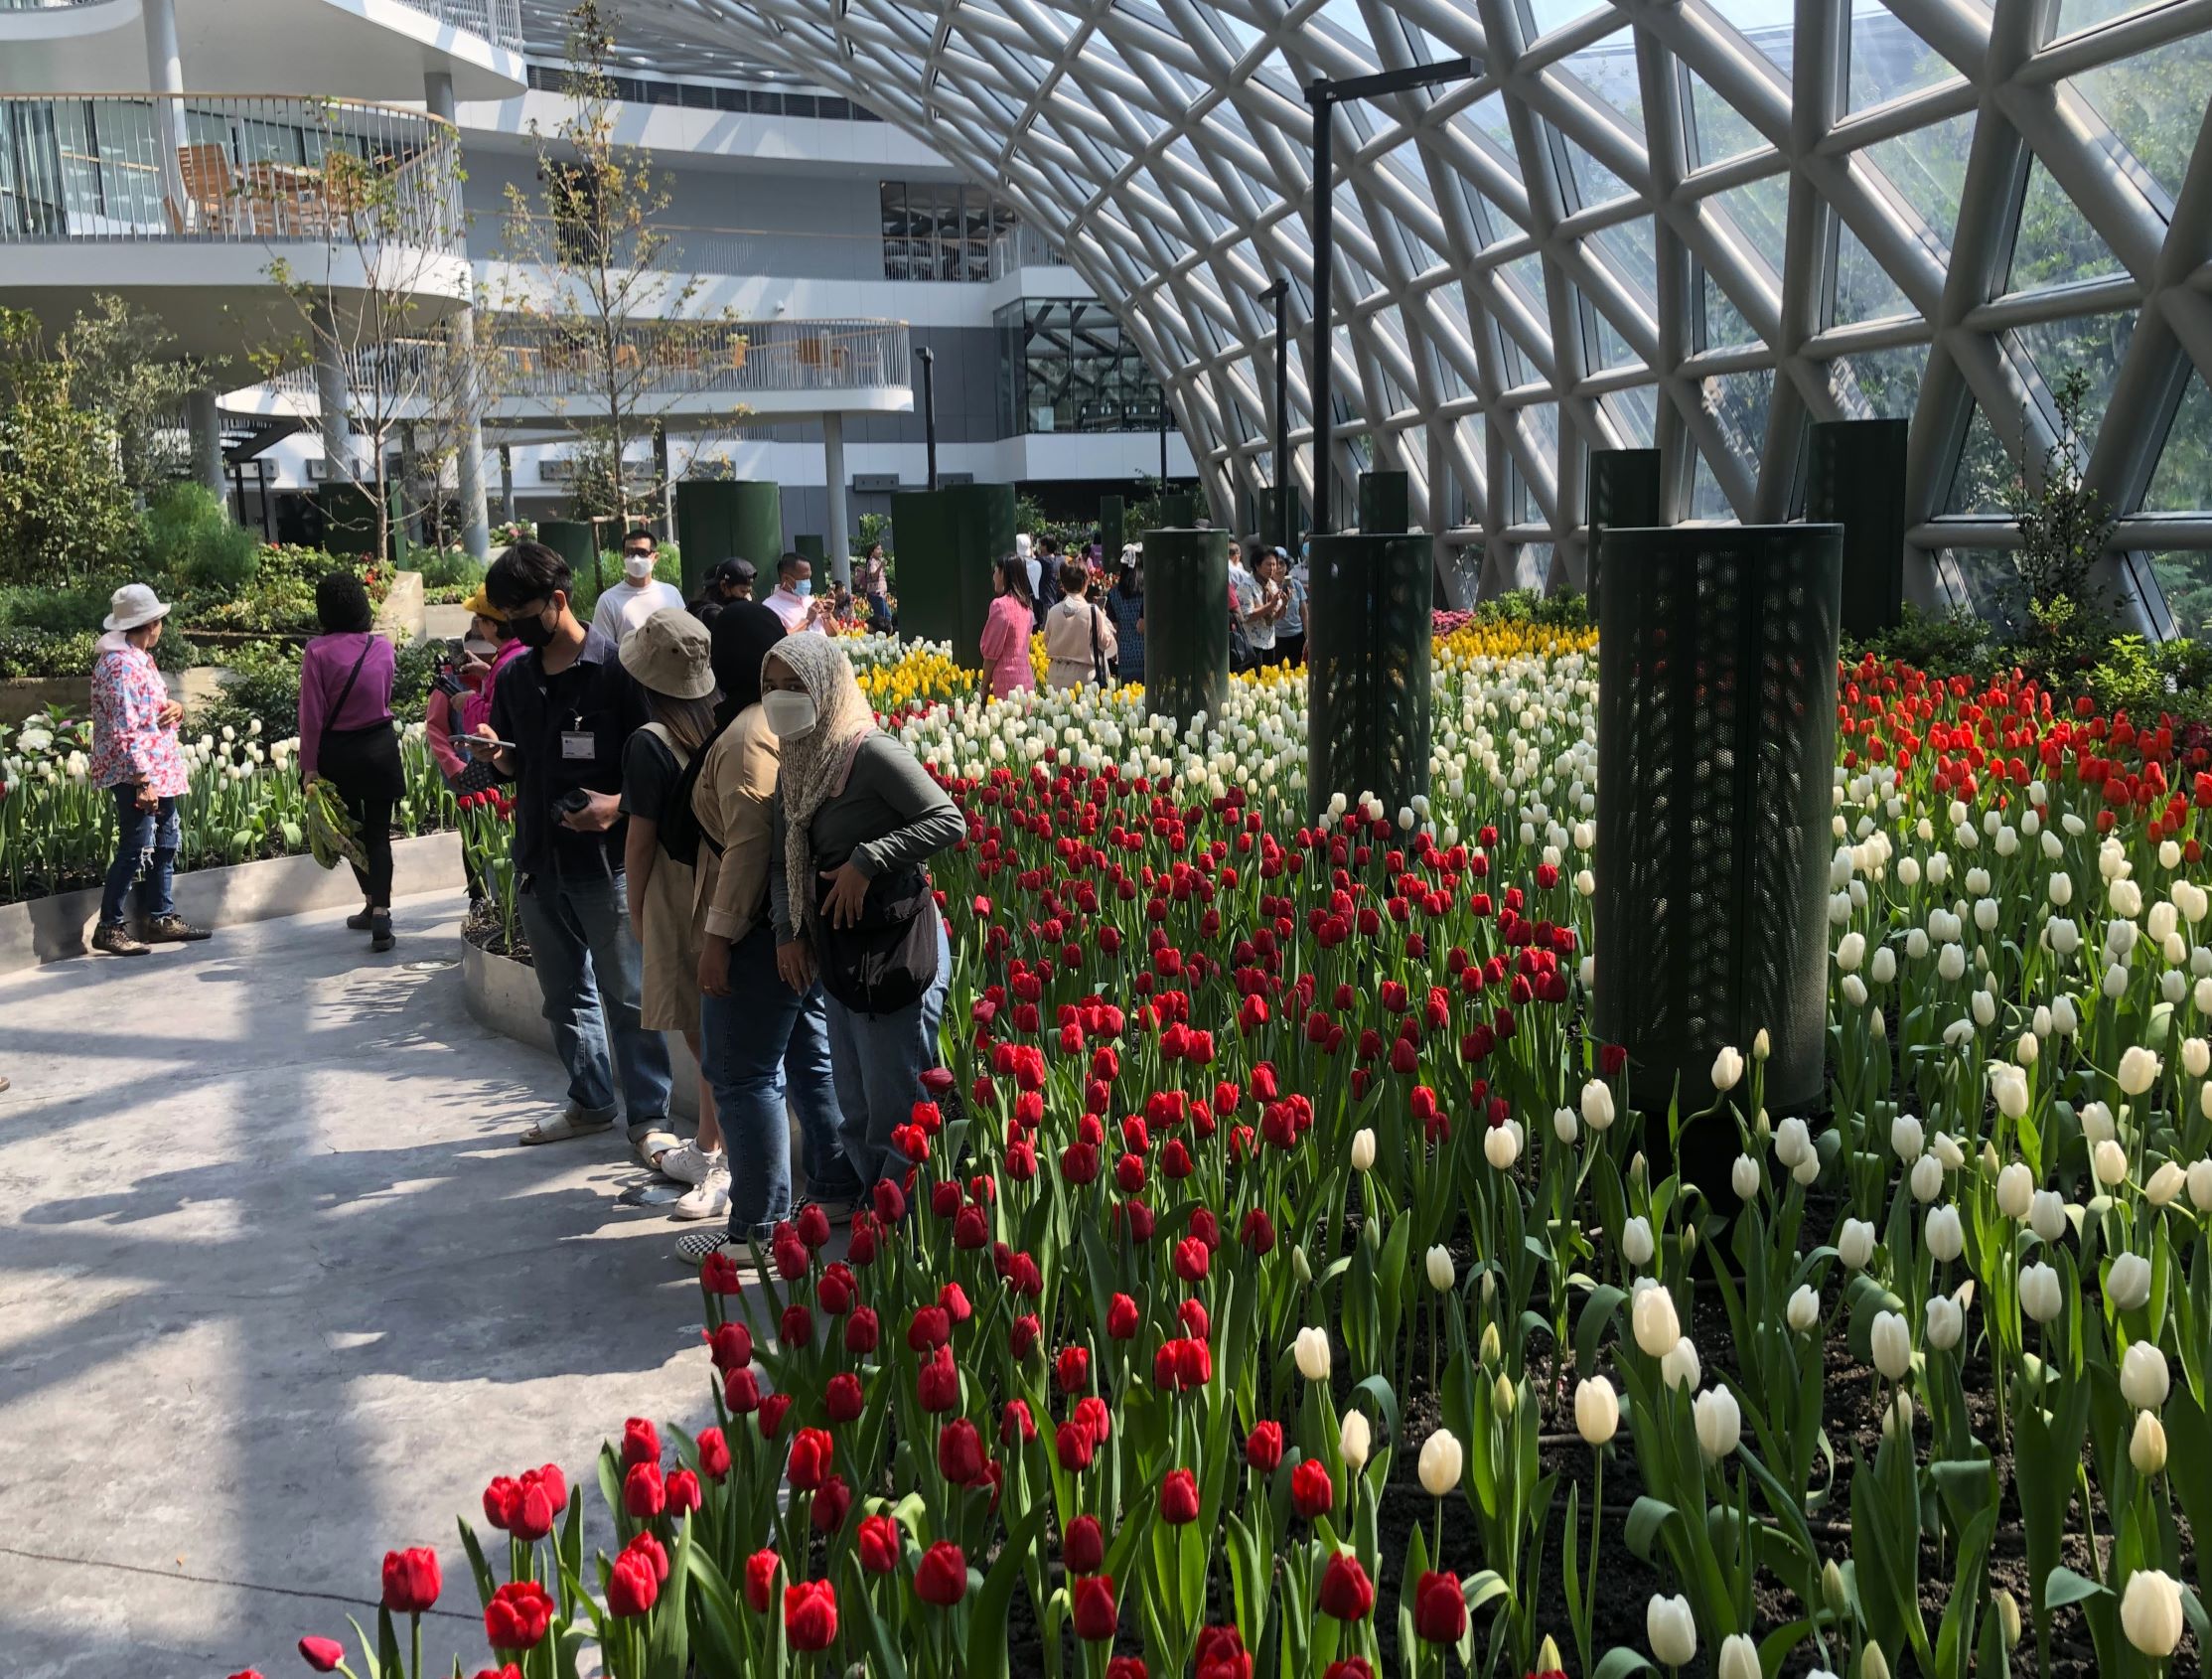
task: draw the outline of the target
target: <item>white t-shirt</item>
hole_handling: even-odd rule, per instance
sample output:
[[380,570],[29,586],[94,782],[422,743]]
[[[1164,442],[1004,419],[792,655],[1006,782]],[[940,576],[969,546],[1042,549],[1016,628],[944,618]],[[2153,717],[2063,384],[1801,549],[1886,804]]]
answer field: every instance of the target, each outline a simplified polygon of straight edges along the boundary
[[655,613],[666,607],[682,608],[685,604],[680,592],[673,585],[650,579],[642,586],[634,586],[626,578],[605,590],[598,598],[591,626],[618,646],[626,634]]
[[819,621],[810,622],[813,604],[812,596],[801,596],[794,590],[780,587],[771,592],[764,603],[780,617],[789,635],[811,631],[822,633]]

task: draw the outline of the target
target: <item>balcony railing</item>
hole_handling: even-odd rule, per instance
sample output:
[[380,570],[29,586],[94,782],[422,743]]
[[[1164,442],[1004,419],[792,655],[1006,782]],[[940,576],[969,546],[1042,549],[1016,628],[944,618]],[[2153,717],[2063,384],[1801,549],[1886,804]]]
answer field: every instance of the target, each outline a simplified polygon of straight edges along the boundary
[[[688,397],[822,393],[911,387],[911,348],[907,323],[870,320],[737,322],[674,320],[631,322],[619,333],[611,375],[591,350],[551,323],[509,315],[490,322],[495,356],[484,377],[489,407],[509,414],[558,411],[617,381],[627,408],[647,416]],[[351,358],[350,379],[358,388],[432,390],[446,387],[434,365],[448,353],[442,341],[424,338],[365,349]],[[302,404],[315,396],[313,371],[295,368],[273,382],[276,392]]]
[[[1066,258],[1041,232],[1023,226],[992,238],[903,237],[872,232],[848,233],[655,224],[651,271],[689,275],[758,276],[787,270],[793,245],[817,246],[828,239],[860,247],[852,252],[856,270],[869,267],[880,249],[882,278],[899,281],[980,283],[1001,278],[1025,266],[1062,265]],[[480,223],[474,237],[477,256],[495,255],[511,227],[516,235],[505,238],[509,255],[550,253],[560,238],[542,218],[526,218],[518,228],[506,219],[489,230]]]
[[369,242],[458,251],[461,247],[459,139],[451,126],[422,112],[353,100],[286,95],[0,95],[0,246],[61,241]]
[[442,22],[479,35],[496,47],[519,54],[523,48],[521,0],[402,0],[413,10],[427,14]]

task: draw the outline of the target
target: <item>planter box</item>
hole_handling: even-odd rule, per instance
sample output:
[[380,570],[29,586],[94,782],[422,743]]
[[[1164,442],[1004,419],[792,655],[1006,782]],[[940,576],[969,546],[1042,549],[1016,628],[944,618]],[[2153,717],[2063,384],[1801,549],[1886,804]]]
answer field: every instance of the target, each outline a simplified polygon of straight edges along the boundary
[[[305,854],[178,873],[172,890],[178,911],[194,922],[217,929],[336,907],[357,908],[361,892],[350,868],[323,869]],[[0,975],[83,954],[99,909],[99,890],[87,889],[0,907]],[[460,835],[451,832],[394,841],[394,897],[454,889],[463,881]]]
[[[541,993],[530,966],[504,956],[494,955],[464,938],[462,968],[464,1000],[470,1015],[490,1030],[552,1055],[553,1049],[550,1025],[543,1015]],[[678,1115],[696,1120],[698,1109],[698,1067],[679,1033],[664,1033],[670,1054],[672,1077],[669,1107]]]
[[[89,672],[78,676],[8,679],[0,682],[0,724],[12,726],[44,713],[50,706],[58,705],[73,716],[83,717],[89,710]],[[191,710],[212,701],[235,676],[226,666],[202,666],[163,675],[170,695]]]
[[421,573],[412,571],[395,572],[385,598],[376,611],[375,626],[378,633],[395,642],[423,639],[425,617],[425,586]]

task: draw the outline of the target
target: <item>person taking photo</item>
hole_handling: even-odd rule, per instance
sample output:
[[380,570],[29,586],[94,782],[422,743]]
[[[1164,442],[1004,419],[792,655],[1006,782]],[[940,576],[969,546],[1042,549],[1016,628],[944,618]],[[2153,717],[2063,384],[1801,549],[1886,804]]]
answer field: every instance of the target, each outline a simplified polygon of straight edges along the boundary
[[601,593],[593,615],[591,628],[619,647],[625,636],[657,611],[685,604],[678,589],[654,577],[658,556],[658,540],[651,532],[641,527],[630,530],[623,542],[624,578]]

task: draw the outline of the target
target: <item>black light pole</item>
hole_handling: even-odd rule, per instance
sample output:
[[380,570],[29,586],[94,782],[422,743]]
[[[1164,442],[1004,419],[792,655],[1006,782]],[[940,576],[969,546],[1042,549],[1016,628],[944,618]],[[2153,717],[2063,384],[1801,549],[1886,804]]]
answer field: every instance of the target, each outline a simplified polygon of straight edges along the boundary
[[927,488],[933,492],[939,488],[934,400],[934,350],[926,347],[913,352],[922,363],[926,449],[927,453]]
[[1159,453],[1161,492],[1163,499],[1167,493],[1168,473],[1168,439],[1170,419],[1165,384],[1161,388],[1159,404]]
[[1463,57],[1362,76],[1334,80],[1318,77],[1308,83],[1304,94],[1313,111],[1313,323],[1315,350],[1311,386],[1314,448],[1312,533],[1325,535],[1333,531],[1330,504],[1332,403],[1331,394],[1333,225],[1333,111],[1336,105],[1447,81],[1472,79],[1475,74],[1470,58]]
[[1287,279],[1278,279],[1261,294],[1262,301],[1271,301],[1274,308],[1274,424],[1273,473],[1276,504],[1276,544],[1291,552],[1293,545],[1294,475],[1288,453],[1287,384]]

